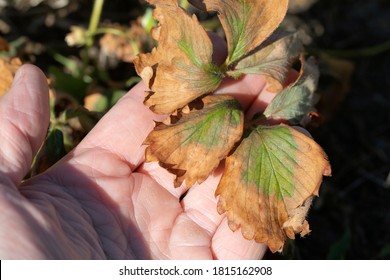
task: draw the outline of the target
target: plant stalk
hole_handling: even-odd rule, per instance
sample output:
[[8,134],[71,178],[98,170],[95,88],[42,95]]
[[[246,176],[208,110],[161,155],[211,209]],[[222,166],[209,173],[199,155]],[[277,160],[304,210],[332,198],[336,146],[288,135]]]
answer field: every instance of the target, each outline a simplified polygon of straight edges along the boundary
[[103,6],[104,4],[104,0],[95,0],[93,8],[92,13],[89,24],[88,31],[88,37],[87,42],[86,44],[88,48],[92,46],[93,44],[93,37],[94,37],[99,24]]
[[90,19],[89,26],[87,32],[87,36],[86,43],[84,51],[83,60],[83,66],[84,70],[86,69],[89,63],[89,51],[90,49],[93,45],[94,41],[94,37],[98,28],[104,3],[104,0],[95,0],[92,12]]

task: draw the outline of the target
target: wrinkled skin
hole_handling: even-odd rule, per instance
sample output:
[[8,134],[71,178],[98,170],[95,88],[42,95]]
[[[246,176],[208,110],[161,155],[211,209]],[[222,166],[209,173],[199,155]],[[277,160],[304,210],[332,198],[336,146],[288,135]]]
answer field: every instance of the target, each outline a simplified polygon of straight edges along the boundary
[[[141,82],[135,87],[114,106],[79,145],[57,164],[44,173],[22,182],[34,156],[43,141],[49,124],[49,103],[47,82],[42,72],[33,65],[25,65],[19,71],[10,90],[0,100],[0,195],[0,259],[243,259],[258,259],[264,255],[267,246],[243,239],[239,230],[234,233],[227,227],[226,216],[217,214],[214,193],[221,174],[221,167],[201,185],[192,187],[181,202],[180,197],[186,190],[184,186],[174,190],[171,175],[154,163],[143,163],[145,147],[141,145],[154,125],[154,121],[162,118],[155,115],[142,104],[145,87]],[[246,109],[249,116],[263,108],[273,95],[266,91],[265,79],[260,76],[246,76],[239,80],[225,81],[219,92],[233,94]]]

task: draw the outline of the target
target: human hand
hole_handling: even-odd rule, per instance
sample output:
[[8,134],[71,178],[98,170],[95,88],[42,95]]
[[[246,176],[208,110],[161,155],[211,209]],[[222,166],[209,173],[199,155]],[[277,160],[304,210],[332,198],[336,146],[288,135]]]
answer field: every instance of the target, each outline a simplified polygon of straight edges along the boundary
[[[45,137],[49,121],[49,99],[46,79],[41,71],[32,65],[25,65],[17,73],[13,85],[6,95],[0,98],[0,193],[0,207],[2,211],[0,218],[0,259],[220,259],[261,259],[266,250],[266,245],[245,240],[239,231],[233,233],[228,227],[225,215],[219,215],[216,210],[215,190],[221,175],[220,167],[204,183],[191,188],[182,200],[179,199],[187,190],[184,186],[174,189],[172,176],[155,163],[144,163],[144,147],[142,143],[154,126],[153,120],[160,118],[143,105],[145,86],[141,83],[136,86],[113,107],[78,146],[49,170],[26,181],[21,181],[29,169],[33,158]],[[264,108],[273,95],[265,90],[266,83],[263,77],[248,75],[239,80],[226,81],[218,92],[235,95],[250,116]]]

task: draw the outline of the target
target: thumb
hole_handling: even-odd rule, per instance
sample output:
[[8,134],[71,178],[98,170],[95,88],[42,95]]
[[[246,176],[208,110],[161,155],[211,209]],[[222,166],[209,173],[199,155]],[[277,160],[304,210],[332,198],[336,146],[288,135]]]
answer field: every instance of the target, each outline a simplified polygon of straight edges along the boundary
[[1,130],[0,137],[0,177],[8,176],[15,185],[18,185],[29,169],[33,158],[43,141],[46,135],[50,117],[49,110],[49,99],[47,81],[45,76],[40,69],[32,65],[24,65],[17,72],[12,85],[8,92],[0,98],[0,126]]

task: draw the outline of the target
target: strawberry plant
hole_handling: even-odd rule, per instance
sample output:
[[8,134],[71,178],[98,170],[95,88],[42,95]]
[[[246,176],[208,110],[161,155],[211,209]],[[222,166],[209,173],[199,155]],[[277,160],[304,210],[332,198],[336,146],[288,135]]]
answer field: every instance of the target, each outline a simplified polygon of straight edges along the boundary
[[[134,62],[137,72],[149,87],[144,103],[155,113],[169,115],[167,121],[157,124],[146,140],[146,161],[158,161],[161,166],[175,175],[174,185],[178,187],[184,183],[187,187],[202,183],[224,159],[225,168],[215,194],[219,199],[217,209],[220,214],[227,212],[229,226],[233,231],[239,228],[245,238],[267,243],[272,252],[281,251],[287,237],[293,239],[298,232],[303,236],[310,231],[306,216],[314,195],[318,194],[323,175],[329,176],[331,171],[327,156],[319,145],[311,138],[291,126],[303,123],[314,109],[316,99],[315,90],[319,75],[313,58],[305,59],[302,54],[302,46],[296,34],[285,34],[277,29],[284,17],[288,6],[288,0],[273,1],[269,0],[189,0],[191,4],[204,11],[217,13],[225,33],[228,49],[228,56],[222,65],[217,65],[212,61],[213,45],[208,35],[194,14],[190,15],[178,5],[177,0],[148,0],[155,7],[154,17],[160,24],[152,30],[153,37],[159,44],[149,53],[139,55]],[[243,74],[258,74],[267,76],[270,90],[275,91],[275,97],[264,112],[260,112],[251,120],[247,121],[238,101],[228,95],[213,95],[225,77],[239,78]],[[299,76],[295,82],[285,87],[286,78],[293,62],[299,58],[301,67]]]

